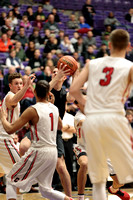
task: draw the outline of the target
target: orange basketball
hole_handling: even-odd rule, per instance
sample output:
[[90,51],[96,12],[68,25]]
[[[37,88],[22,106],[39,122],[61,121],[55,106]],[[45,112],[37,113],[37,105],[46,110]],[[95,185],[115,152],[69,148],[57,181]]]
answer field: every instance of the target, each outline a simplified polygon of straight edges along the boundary
[[66,64],[64,65],[68,65],[65,67],[65,71],[67,69],[70,69],[70,76],[74,74],[78,67],[78,64],[76,60],[71,56],[66,55],[66,56],[61,57],[58,61],[57,66],[59,68],[61,63]]

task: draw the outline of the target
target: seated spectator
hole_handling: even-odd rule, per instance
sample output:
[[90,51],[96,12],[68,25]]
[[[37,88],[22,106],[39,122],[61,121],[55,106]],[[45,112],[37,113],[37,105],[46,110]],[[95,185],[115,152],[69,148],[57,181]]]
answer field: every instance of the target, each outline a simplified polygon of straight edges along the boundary
[[2,12],[0,15],[0,26],[6,25],[5,24],[5,20],[7,17],[7,16],[6,12]]
[[37,15],[35,21],[33,22],[33,26],[38,28],[40,31],[43,27],[43,23],[41,19],[41,16],[39,15]]
[[13,7],[13,11],[16,18],[18,19],[22,19],[22,16],[21,16],[19,7],[16,3]]
[[80,16],[79,19],[79,27],[78,32],[82,34],[86,33],[90,30],[92,29],[90,25],[86,23],[85,24],[85,20],[84,16]]
[[60,49],[57,49],[56,52],[54,59],[53,57],[54,66],[57,66],[57,63],[59,59],[63,56],[64,56],[64,55]]
[[25,75],[29,76],[30,75],[32,71],[30,66],[26,66],[24,69],[24,71]]
[[1,32],[4,33],[8,32],[6,31],[10,29],[10,30],[14,30],[14,28],[11,24],[11,20],[7,18],[6,20],[5,18],[5,26],[4,24],[1,28]]
[[[20,102],[21,114],[23,113],[25,109],[26,109],[30,106],[35,104],[36,102],[34,94],[34,82],[32,86],[31,84],[30,86],[27,90],[25,94]],[[26,82],[28,78],[28,77],[29,76],[25,75],[23,77],[23,84],[24,86]]]
[[110,34],[106,32],[105,32],[101,39],[102,39],[102,43],[104,43],[108,48],[108,45]]
[[65,34],[64,30],[59,30],[59,33],[57,37],[56,36],[58,43],[59,46],[60,44],[64,39]]
[[19,151],[19,147],[20,143],[19,141],[19,137],[17,133],[13,133],[15,134],[12,134],[12,137],[15,145],[18,151]]
[[65,34],[64,39],[61,43],[59,47],[60,47],[60,48],[63,53],[63,54],[68,55],[66,54],[72,55],[75,51],[73,45],[72,46],[70,39],[69,41],[69,37],[70,36],[66,35]]
[[24,27],[20,27],[19,29],[19,33],[18,36],[17,34],[15,38],[16,40],[21,42],[23,48],[26,48],[24,47],[28,46],[28,39],[25,35],[25,31]]
[[73,56],[78,63],[79,65],[79,69],[83,68],[84,66],[84,62],[81,60],[79,55],[78,52],[74,52],[73,55]]
[[17,41],[16,40],[15,48],[14,48],[16,52],[16,57],[17,57],[22,61],[26,61],[27,59],[26,60],[26,55],[24,49],[22,47],[21,42]]
[[126,20],[131,23],[133,23],[133,8],[130,8],[128,12],[125,16],[125,20]]
[[8,38],[6,33],[3,33],[0,39],[0,52],[9,52],[9,49],[11,49],[13,45],[13,44],[9,38]]
[[53,54],[55,54],[57,49],[58,49],[58,43],[56,38],[54,34],[51,34],[49,39],[46,44],[44,49],[44,53],[46,54],[50,52]]
[[50,68],[51,72],[51,74],[54,68],[55,68],[54,63],[52,59],[48,59],[46,62],[46,65],[44,66],[48,66]]
[[20,69],[24,69],[24,66],[21,61],[17,56],[16,58],[16,51],[13,49],[12,49],[9,54],[9,58],[8,56],[6,60],[6,64],[7,68],[9,68],[13,66],[13,68],[14,66],[17,72],[21,71],[20,70]]
[[101,46],[96,55],[96,58],[104,57],[110,55],[109,49],[108,49],[106,44],[104,43],[102,43]]
[[108,26],[105,26],[105,30],[106,31],[102,32],[102,35],[107,34],[105,33],[110,34],[112,31],[112,27],[110,25],[106,25]]
[[133,51],[132,47],[131,47],[127,49],[126,55],[126,59],[127,59],[133,62]]
[[4,75],[3,81],[4,83],[4,93],[5,95],[10,91],[8,78],[10,74],[14,74],[12,73],[16,72],[16,68],[13,66],[12,65],[9,69],[8,73]]
[[33,41],[29,41],[27,50],[25,52],[27,58],[30,59],[34,57],[35,47],[35,42]]
[[36,27],[33,29],[33,33],[29,36],[29,41],[34,41],[35,45],[36,48],[40,48],[41,46],[42,44],[43,46],[43,41],[44,41],[40,35],[39,33],[39,29],[40,28]]
[[96,13],[93,5],[91,5],[91,0],[86,0],[86,2],[83,6],[82,9],[82,13],[85,19],[86,23],[90,25],[92,28],[94,23],[93,17],[95,14]]
[[28,6],[26,12],[23,12],[25,13],[23,14],[28,16],[28,20],[30,21],[34,21],[35,20],[35,16],[33,12],[32,6]]
[[74,44],[78,41],[79,35],[79,33],[78,32],[74,32],[73,35],[73,36],[70,40],[72,44]]
[[2,7],[6,9],[11,9],[12,8],[12,4],[10,0],[1,0],[0,3],[0,7]]
[[61,23],[59,15],[57,13],[57,9],[55,8],[53,8],[51,14],[52,14],[54,15],[54,19],[56,23]]
[[105,18],[104,23],[105,26],[110,25],[112,28],[112,30],[116,29],[116,27],[120,25],[120,23],[115,17],[113,12],[110,12],[107,18]]
[[44,30],[45,35],[43,39],[44,41],[43,42],[45,46],[47,42],[50,37],[50,33],[51,34],[49,29],[45,29],[45,32]]
[[43,6],[41,5],[39,5],[37,10],[38,11],[34,13],[35,19],[37,15],[40,15],[41,17],[41,21],[44,21],[45,20],[45,16],[43,12]]
[[26,28],[24,29],[28,29],[32,27],[28,19],[28,16],[25,15],[24,14],[20,23],[20,26]]
[[89,45],[86,52],[84,54],[85,63],[89,62],[88,61],[96,58],[94,51],[93,45]]
[[77,42],[73,44],[73,46],[75,50],[75,52],[78,52],[79,56],[83,56],[83,54],[86,50],[86,47],[83,41],[83,39],[80,35]]
[[36,49],[34,53],[34,57],[31,57],[29,61],[28,66],[29,66],[33,69],[31,70],[34,71],[34,72],[39,70],[43,70],[44,68],[44,64],[42,58],[40,56],[40,50],[38,49]]
[[50,52],[48,53],[47,53],[46,57],[44,59],[44,65],[45,67],[48,60],[52,60],[54,64],[53,57],[53,56],[51,52]]
[[50,4],[50,0],[45,0],[44,3],[43,8],[50,12],[52,12],[53,7],[54,6]]
[[71,14],[70,17],[70,19],[67,23],[67,27],[70,29],[75,29],[76,30],[80,28],[79,23],[79,22],[76,18],[75,14]]
[[11,23],[12,24],[10,24],[12,28],[13,26],[13,31],[15,27],[16,26],[18,25],[18,20],[16,16],[14,14],[13,10],[10,10],[7,16],[7,19],[10,19]]
[[94,36],[93,38],[93,32],[92,31],[88,31],[87,34],[86,38],[85,36],[83,40],[86,47],[86,51],[88,47],[90,45],[92,45],[95,50],[96,48],[96,40]]
[[9,29],[5,32],[7,33],[7,37],[10,39],[13,44],[17,43],[16,42],[15,38],[16,36],[16,32],[10,29]]
[[48,16],[48,20],[44,25],[44,30],[47,29],[49,29],[51,33],[57,34],[59,31],[59,29],[57,23],[55,22],[55,18],[53,14],[51,14]]

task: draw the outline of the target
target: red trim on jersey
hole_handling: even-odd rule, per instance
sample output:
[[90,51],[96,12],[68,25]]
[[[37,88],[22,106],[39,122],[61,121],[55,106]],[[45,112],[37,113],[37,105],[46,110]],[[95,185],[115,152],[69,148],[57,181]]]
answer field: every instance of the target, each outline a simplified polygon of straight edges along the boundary
[[37,151],[35,156],[28,170],[24,176],[21,181],[26,179],[31,171],[34,165],[38,152],[39,151]]
[[33,151],[25,158],[24,162],[20,168],[11,176],[11,180],[13,180],[14,176],[16,176],[23,168],[26,164],[26,163],[31,155],[32,155]]
[[35,126],[35,134],[38,142],[39,139],[37,131],[37,123]]
[[130,137],[132,149],[133,151],[133,139],[132,134]]
[[30,126],[31,138],[32,141],[33,139],[33,132],[31,126],[30,124]]
[[10,139],[9,141],[10,143],[18,154],[20,156],[19,152],[17,148],[15,146],[11,141]]
[[[4,142],[7,150],[13,163],[14,165],[15,163],[15,158],[13,156],[8,144],[7,143],[6,139],[5,138]],[[9,142],[11,141],[9,140],[8,140]]]
[[12,123],[13,115],[14,111],[14,107],[11,112],[11,116],[10,123]]
[[122,101],[121,99],[122,103],[125,103],[124,96],[126,97],[126,99],[127,99],[129,95],[129,90],[128,93],[126,96],[125,95],[128,89],[129,85],[128,83],[127,86],[122,96]]
[[80,139],[81,137],[81,128],[78,129],[79,137]]

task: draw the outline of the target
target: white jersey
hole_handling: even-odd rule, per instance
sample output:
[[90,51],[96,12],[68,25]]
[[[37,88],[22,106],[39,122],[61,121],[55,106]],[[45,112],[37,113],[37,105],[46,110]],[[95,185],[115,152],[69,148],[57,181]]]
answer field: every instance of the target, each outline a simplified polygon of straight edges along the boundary
[[35,147],[43,147],[56,146],[56,136],[58,123],[58,119],[59,115],[58,108],[54,105],[50,103],[45,103],[39,102],[31,107],[33,107],[36,111],[39,117],[39,120],[36,125],[30,127],[31,133],[32,146]]
[[123,112],[124,114],[124,109],[123,104],[127,98],[129,94],[129,90],[130,88],[128,84],[128,78],[129,72],[133,63],[129,61],[124,58],[116,57],[111,57],[107,56],[109,57],[100,58],[93,60],[90,61],[89,68],[89,72],[87,88],[87,100],[85,108],[85,114],[101,112]]
[[[9,91],[5,97],[2,103],[2,107],[7,113],[7,118],[8,122],[13,123],[11,122],[15,122],[19,117],[20,113],[20,105],[18,101],[17,105],[12,109],[8,109],[6,105],[6,100],[7,96],[11,94],[16,95],[10,91]],[[9,134],[5,132],[5,131],[1,122],[0,120],[0,130],[1,128],[0,134],[4,134],[4,136],[7,135],[5,136],[9,136]]]

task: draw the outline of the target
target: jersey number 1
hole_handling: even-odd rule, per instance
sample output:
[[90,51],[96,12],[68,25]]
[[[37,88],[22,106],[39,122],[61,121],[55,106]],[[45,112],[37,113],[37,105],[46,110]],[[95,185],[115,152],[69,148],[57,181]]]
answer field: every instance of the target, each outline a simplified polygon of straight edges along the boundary
[[50,113],[49,116],[51,119],[51,131],[53,131],[53,113]]
[[105,79],[101,79],[99,82],[99,83],[101,86],[105,86],[109,85],[112,77],[111,77],[114,70],[114,68],[112,67],[106,67],[103,69],[103,73],[107,74],[105,75]]

